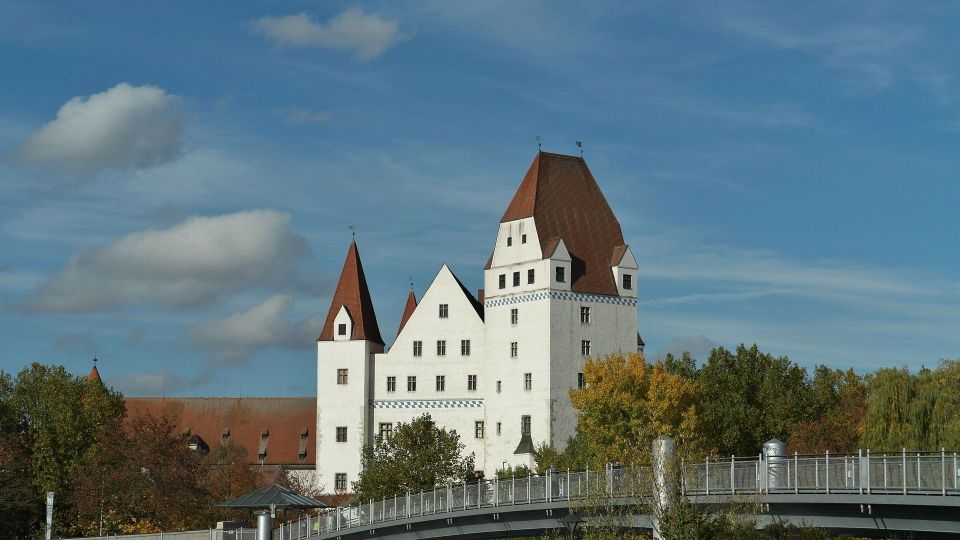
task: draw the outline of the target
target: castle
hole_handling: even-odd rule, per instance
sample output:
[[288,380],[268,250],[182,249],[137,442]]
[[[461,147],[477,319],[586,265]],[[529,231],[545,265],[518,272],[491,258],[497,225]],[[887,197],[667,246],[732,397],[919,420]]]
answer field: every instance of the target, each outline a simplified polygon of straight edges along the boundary
[[445,264],[418,302],[411,289],[393,346],[386,350],[377,322],[356,243],[351,243],[317,346],[316,475],[327,491],[348,491],[360,473],[362,448],[380,436],[389,437],[397,424],[428,412],[439,426],[456,430],[479,469],[489,476],[503,466],[532,465],[532,450],[543,441],[562,450],[577,426],[568,391],[584,384],[582,370],[587,357],[643,349],[637,329],[637,261],[623,238],[620,225],[582,157],[538,152],[500,221],[492,254],[484,267],[484,286],[475,297]]

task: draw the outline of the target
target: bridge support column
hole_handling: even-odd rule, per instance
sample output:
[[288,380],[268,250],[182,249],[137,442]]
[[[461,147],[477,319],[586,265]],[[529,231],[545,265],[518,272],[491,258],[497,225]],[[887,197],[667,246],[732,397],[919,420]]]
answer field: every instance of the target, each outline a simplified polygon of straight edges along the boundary
[[654,540],[662,540],[662,535],[660,529],[661,516],[665,516],[677,494],[675,478],[676,473],[675,444],[674,440],[668,435],[662,435],[654,440],[652,447],[653,481],[653,511],[652,534]]

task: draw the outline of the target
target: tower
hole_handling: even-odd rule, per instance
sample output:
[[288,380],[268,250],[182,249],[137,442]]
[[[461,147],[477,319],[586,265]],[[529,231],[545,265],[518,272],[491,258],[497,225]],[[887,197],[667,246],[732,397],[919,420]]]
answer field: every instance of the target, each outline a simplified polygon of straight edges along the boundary
[[496,424],[503,435],[488,440],[487,454],[497,456],[509,464],[532,464],[532,447],[544,441],[562,450],[575,431],[576,417],[568,393],[580,383],[586,357],[637,350],[636,313],[636,260],[623,238],[620,225],[582,157],[538,152],[500,222],[494,250],[485,268],[485,341],[488,377],[495,389],[487,400],[487,423]]
[[317,341],[317,420],[316,433],[317,479],[326,492],[351,490],[350,483],[356,481],[360,470],[360,457],[363,446],[372,442],[372,411],[369,404],[373,397],[374,354],[383,352],[384,348],[356,243],[351,242],[322,331]]

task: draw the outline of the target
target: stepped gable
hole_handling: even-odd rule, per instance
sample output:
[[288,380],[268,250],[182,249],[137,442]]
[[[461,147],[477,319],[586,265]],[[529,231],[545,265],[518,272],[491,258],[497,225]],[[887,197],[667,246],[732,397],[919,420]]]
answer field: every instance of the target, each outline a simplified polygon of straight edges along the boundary
[[353,322],[352,340],[364,340],[384,345],[380,332],[355,240],[350,245],[322,332],[316,341],[334,341],[334,322],[341,306],[345,306]]
[[534,218],[543,253],[547,256],[555,249],[558,238],[562,239],[572,258],[571,289],[578,292],[617,295],[618,291],[610,266],[617,247],[625,244],[620,225],[583,158],[575,156],[538,152],[501,220],[502,223],[530,217]]
[[398,336],[413,313],[417,306],[417,300],[414,291],[411,289],[408,295],[406,302],[397,333]]

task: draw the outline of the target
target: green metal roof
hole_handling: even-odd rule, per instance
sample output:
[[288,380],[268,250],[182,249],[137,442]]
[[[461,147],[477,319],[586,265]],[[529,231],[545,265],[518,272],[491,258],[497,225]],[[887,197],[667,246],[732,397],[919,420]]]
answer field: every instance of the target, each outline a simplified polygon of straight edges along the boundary
[[273,484],[236,498],[216,505],[220,507],[237,508],[268,509],[272,506],[276,508],[324,508],[329,506],[321,502],[295,492],[290,489],[277,484]]

